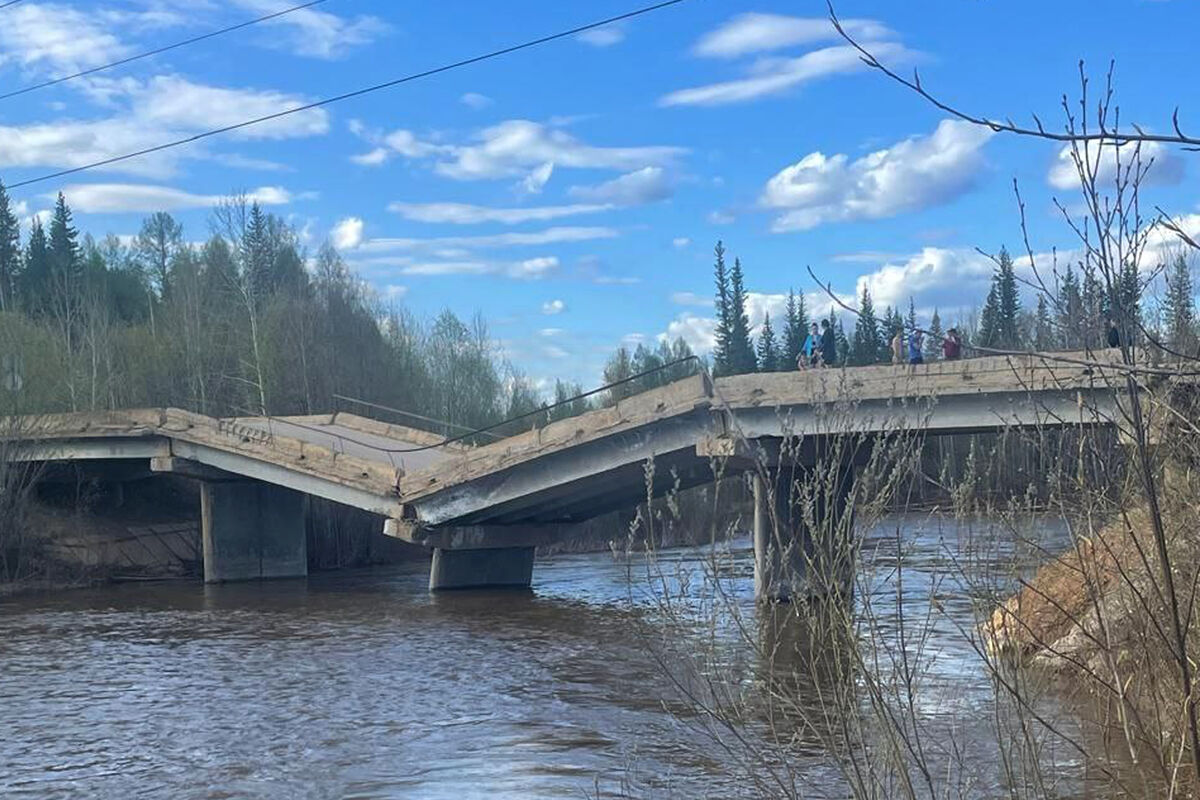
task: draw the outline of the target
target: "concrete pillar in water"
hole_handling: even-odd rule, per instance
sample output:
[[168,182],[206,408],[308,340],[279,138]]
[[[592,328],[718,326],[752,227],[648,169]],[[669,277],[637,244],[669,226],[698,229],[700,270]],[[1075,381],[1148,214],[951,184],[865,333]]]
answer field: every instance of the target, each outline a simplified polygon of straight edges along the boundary
[[531,584],[535,546],[476,549],[456,549],[434,548],[430,574],[429,587],[430,591],[492,587],[515,588],[528,588]]
[[307,563],[304,497],[301,493],[269,484],[250,481],[203,481],[201,487],[201,520],[205,583],[272,578],[307,576]]
[[[754,511],[755,597],[760,600],[783,601],[849,596],[853,574],[853,554],[849,500],[853,485],[853,464],[840,464],[830,481],[815,481],[814,468],[756,470],[753,477]],[[817,484],[801,490],[796,482]]]

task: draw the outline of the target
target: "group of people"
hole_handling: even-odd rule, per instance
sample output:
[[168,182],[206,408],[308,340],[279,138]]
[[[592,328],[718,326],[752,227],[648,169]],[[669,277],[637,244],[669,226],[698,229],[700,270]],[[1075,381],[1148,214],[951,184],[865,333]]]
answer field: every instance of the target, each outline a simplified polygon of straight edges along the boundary
[[802,369],[835,365],[837,357],[837,345],[834,330],[827,319],[822,319],[819,328],[817,323],[812,323],[810,331],[802,346],[801,352],[797,360],[797,368]]
[[[813,323],[797,360],[798,369],[804,369],[835,365],[837,357],[836,337],[828,320],[822,320],[819,328],[817,323]],[[924,335],[920,329],[913,329],[906,338],[902,330],[897,330],[891,341],[892,364],[923,364]],[[962,340],[956,328],[950,328],[942,338],[943,361],[959,360],[963,350]]]

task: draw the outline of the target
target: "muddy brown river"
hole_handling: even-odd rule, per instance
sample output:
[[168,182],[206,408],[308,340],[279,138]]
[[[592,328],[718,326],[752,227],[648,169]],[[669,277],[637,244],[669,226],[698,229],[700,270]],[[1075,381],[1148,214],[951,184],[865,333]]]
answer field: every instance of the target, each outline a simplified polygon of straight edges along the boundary
[[[760,797],[728,750],[689,724],[654,638],[666,626],[659,600],[663,585],[641,565],[600,553],[539,559],[531,592],[427,594],[425,565],[313,575],[306,580],[218,586],[147,582],[0,600],[0,796],[22,798],[445,798]],[[983,765],[995,761],[995,744],[989,736],[991,688],[958,628],[975,620],[971,590],[946,570],[948,552],[963,551],[965,528],[935,517],[892,519],[869,535],[862,566],[881,576],[873,603],[884,616],[895,612],[894,570],[898,558],[905,568],[901,593],[913,612],[939,606],[925,648],[931,658],[921,712],[933,731]],[[791,764],[808,797],[846,797],[836,766],[819,747],[798,746]],[[751,553],[743,540],[734,542],[724,579],[738,609],[753,618]],[[681,548],[662,553],[665,574],[701,573],[707,548]],[[970,535],[987,544],[980,568],[1008,566],[1012,551],[999,532],[980,538],[978,529]],[[1084,784],[1073,781],[1069,753],[1063,757],[1062,797],[1087,796]],[[712,644],[698,624],[691,642],[685,625],[674,644],[683,651]],[[1003,794],[999,780],[984,767],[977,797]],[[680,592],[702,604],[705,582],[698,580]],[[735,635],[720,646],[737,649]],[[1048,540],[1063,540],[1049,525]]]

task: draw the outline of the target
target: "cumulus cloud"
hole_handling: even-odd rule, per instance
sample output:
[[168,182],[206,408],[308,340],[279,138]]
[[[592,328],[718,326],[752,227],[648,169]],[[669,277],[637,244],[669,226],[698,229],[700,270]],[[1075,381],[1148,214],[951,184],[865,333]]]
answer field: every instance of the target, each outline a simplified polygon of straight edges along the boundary
[[612,206],[600,204],[579,204],[559,206],[500,208],[450,202],[436,203],[416,203],[392,202],[387,208],[407,219],[420,222],[465,225],[485,223],[498,223],[510,225],[533,221],[547,221],[569,216],[595,213],[607,210]]
[[687,237],[677,237],[672,240],[672,245],[677,249],[686,249],[691,243],[691,239]]
[[[175,187],[141,184],[110,183],[72,184],[62,190],[68,202],[77,213],[120,213],[166,211],[213,207],[230,198],[230,195],[205,195],[192,193]],[[264,205],[282,205],[290,203],[294,197],[288,190],[275,186],[264,186],[246,193],[246,200]]]
[[[789,47],[839,39],[839,35],[828,18],[805,18],[765,13],[749,12],[737,15],[721,26],[702,37],[693,48],[694,54],[705,57],[731,58]],[[876,40],[895,36],[887,27],[876,21],[867,19],[848,19],[840,21],[846,31],[857,40]]]
[[[298,10],[276,18],[267,23],[272,29],[285,32],[285,36],[273,35],[262,38],[272,46],[298,55],[328,60],[340,58],[353,49],[370,43],[389,31],[389,26],[381,19],[368,15],[360,15],[350,18],[312,8]],[[237,0],[238,5],[263,15],[279,11],[279,4],[273,0]]]
[[689,291],[674,292],[670,296],[671,302],[677,305],[688,306],[707,307],[711,307],[713,303],[711,298],[699,295]]
[[5,9],[4,23],[0,25],[0,66],[17,66],[25,71],[60,76],[105,64],[130,54],[130,49],[104,28],[95,14],[54,3],[36,3]]
[[[303,104],[304,98],[275,91],[218,87],[196,83],[175,75],[161,75],[147,81],[125,80],[112,93],[112,103],[124,106],[119,113],[106,118],[84,121],[75,120],[0,126],[0,167],[74,167],[149,147],[215,127],[230,124]],[[328,129],[328,114],[322,109],[313,109],[230,133],[228,138],[245,140],[298,138],[324,134]],[[196,146],[155,153],[110,167],[126,172],[159,176],[170,174],[179,159],[209,157],[203,147]]]
[[587,144],[558,127],[527,120],[508,120],[481,130],[465,143],[453,144],[424,139],[407,130],[399,130],[382,137],[360,127],[358,133],[371,144],[388,148],[390,152],[411,159],[432,161],[436,173],[457,180],[476,180],[523,176],[550,163],[556,168],[575,168],[621,170],[625,171],[670,164],[687,151],[681,148],[666,146],[606,147]]
[[460,98],[460,102],[472,109],[479,110],[490,106],[494,102],[491,98],[479,93],[471,92],[463,94]]
[[625,32],[617,25],[608,25],[602,27],[590,29],[579,34],[577,38],[581,41],[596,47],[608,47],[619,43],[625,39]]
[[932,135],[913,137],[852,161],[844,154],[828,156],[816,151],[782,170],[768,181],[759,202],[766,207],[785,211],[774,220],[773,230],[777,232],[807,230],[826,223],[884,218],[945,203],[971,188],[985,164],[981,150],[992,134],[986,129],[961,121],[943,120]]
[[555,299],[542,303],[541,310],[544,315],[552,316],[562,313],[566,307],[565,303],[560,299]]
[[351,216],[340,220],[331,231],[331,237],[333,245],[340,250],[356,249],[362,243],[364,223],[361,218]]
[[368,240],[361,245],[362,250],[367,252],[408,251],[424,251],[471,250],[489,248],[537,246],[559,243],[588,241],[613,238],[620,234],[612,228],[597,226],[557,226],[540,231],[522,232],[513,232],[491,235],[418,238],[381,238]]
[[646,204],[669,198],[673,193],[673,186],[666,172],[662,167],[648,166],[594,186],[572,186],[568,193],[573,197],[598,203],[625,206]]
[[554,164],[550,161],[532,170],[518,185],[518,190],[523,194],[539,194],[549,180],[553,172]]
[[986,256],[972,249],[926,247],[919,253],[905,259],[884,263],[873,271],[859,277],[856,284],[856,295],[861,294],[864,285],[870,292],[874,304],[879,310],[889,305],[898,308],[907,308],[911,297],[922,310],[936,308],[956,308],[966,305],[974,305],[987,294],[995,264]]
[[365,153],[353,155],[349,158],[353,162],[365,166],[377,166],[381,165],[387,161],[390,154],[386,147],[377,147]]
[[[737,79],[674,91],[660,98],[659,104],[663,106],[713,106],[752,101],[764,97],[780,94],[807,82],[834,75],[858,72],[866,68],[857,50],[848,45],[838,45],[812,51],[793,58],[762,58],[750,65],[745,76]],[[911,61],[916,55],[900,44],[891,42],[867,42],[871,50],[880,59],[895,64]]]
[[[1142,166],[1147,170],[1142,185],[1175,185],[1183,179],[1184,161],[1165,145],[1158,142],[1146,142],[1140,146],[1140,158]],[[1096,172],[1098,181],[1103,184],[1111,184],[1116,178],[1119,170],[1123,173],[1133,164],[1136,153],[1133,145],[1118,147],[1106,145],[1098,150],[1093,145],[1086,156]],[[1056,189],[1064,190],[1079,189],[1081,185],[1079,175],[1070,145],[1061,148],[1055,161],[1051,167],[1047,179],[1049,184]]]

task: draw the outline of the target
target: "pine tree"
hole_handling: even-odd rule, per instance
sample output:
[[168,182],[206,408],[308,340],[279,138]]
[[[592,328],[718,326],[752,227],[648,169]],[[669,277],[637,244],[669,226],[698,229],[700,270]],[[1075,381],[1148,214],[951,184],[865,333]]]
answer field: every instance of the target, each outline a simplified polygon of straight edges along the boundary
[[714,370],[717,374],[724,375],[732,373],[731,340],[730,286],[724,258],[725,251],[722,241],[718,240],[714,249],[715,260],[714,267],[714,279],[716,291],[715,303],[716,323],[714,352],[713,350]]
[[1176,352],[1188,355],[1195,355],[1197,331],[1193,283],[1190,266],[1183,255],[1178,255],[1166,277],[1166,295],[1163,309],[1167,340]]
[[836,315],[835,310],[831,309],[830,316],[831,326],[835,334],[835,343],[837,356],[834,365],[845,365],[849,356],[850,348],[850,343],[841,321]]
[[804,295],[797,295],[790,289],[787,302],[783,349],[782,357],[785,362],[779,366],[784,370],[797,370],[797,362],[808,334],[808,318]]
[[59,193],[49,227],[49,252],[51,273],[55,282],[62,281],[68,286],[80,279],[82,272],[82,262],[78,240],[78,232],[72,225],[72,215],[63,195]]
[[1046,352],[1054,349],[1054,333],[1049,308],[1044,295],[1039,294],[1037,307],[1034,320],[1033,343],[1034,349],[1039,352]]
[[1061,333],[1061,345],[1067,349],[1079,349],[1082,345],[1082,336],[1083,302],[1079,282],[1072,268],[1068,265],[1067,269],[1058,287],[1057,310],[1057,325]]
[[1081,299],[1081,317],[1079,321],[1082,339],[1081,346],[1090,348],[1105,347],[1107,303],[1104,290],[1096,275],[1094,266],[1085,261],[1082,266]]
[[935,307],[932,315],[929,327],[928,336],[925,337],[924,352],[924,361],[931,362],[941,359],[942,349],[944,334],[939,314]]
[[1006,248],[1001,247],[988,296],[981,317],[979,342],[982,347],[1001,349],[1018,349],[1021,345],[1018,321],[1020,314],[1020,298],[1012,260]]
[[859,309],[852,341],[849,347],[849,354],[848,363],[855,365],[864,365],[876,363],[882,347],[879,332],[880,328],[874,312],[873,305],[868,288],[864,283],[860,298]]
[[21,269],[20,230],[18,220],[12,211],[9,198],[2,182],[0,182],[0,310],[13,310],[15,306],[15,293]]
[[136,252],[142,266],[158,288],[159,298],[166,299],[169,293],[169,271],[172,260],[182,246],[182,226],[169,213],[157,212],[144,219],[141,229],[135,241]]
[[764,316],[764,321],[760,329],[757,347],[757,364],[759,372],[771,372],[778,371],[780,367],[779,363],[780,357],[775,335],[770,320],[770,316],[768,312]]
[[51,282],[51,271],[48,242],[42,225],[39,219],[35,217],[32,224],[30,235],[26,247],[19,293],[28,312],[35,315],[43,313],[47,308]]
[[731,374],[742,374],[756,371],[756,359],[750,335],[748,315],[746,309],[746,296],[743,273],[739,259],[735,259],[734,266],[730,273],[729,319],[730,323],[730,358]]

